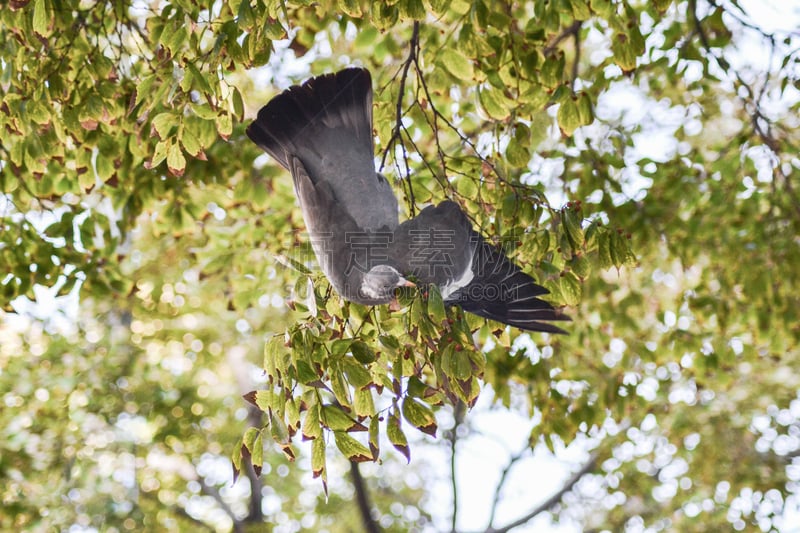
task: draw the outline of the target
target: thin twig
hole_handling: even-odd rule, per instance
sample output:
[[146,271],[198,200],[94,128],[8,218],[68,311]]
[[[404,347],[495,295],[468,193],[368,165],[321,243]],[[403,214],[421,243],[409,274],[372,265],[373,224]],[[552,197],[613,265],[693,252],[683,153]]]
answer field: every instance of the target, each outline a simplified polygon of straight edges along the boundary
[[500,497],[508,475],[516,463],[523,458],[526,453],[530,451],[530,446],[526,444],[523,450],[511,457],[501,473],[500,478],[496,487],[492,503],[490,515],[488,524],[490,529],[492,529],[497,509],[500,501]]
[[546,56],[555,50],[559,43],[565,39],[572,35],[577,35],[582,25],[582,21],[576,20],[571,25],[566,28],[549,44],[543,49],[543,55]]
[[454,418],[454,425],[449,434],[450,446],[450,464],[451,486],[453,497],[453,504],[451,524],[451,532],[456,533],[456,529],[458,506],[458,498],[456,474],[456,447],[458,436],[458,429],[463,420],[464,412],[464,402],[458,401],[454,406],[453,416]]
[[392,131],[392,135],[386,145],[381,162],[380,169],[382,171],[385,165],[386,159],[389,153],[395,146],[396,142],[400,141],[404,160],[411,215],[415,215],[415,202],[412,185],[410,180],[411,176],[411,172],[406,149],[401,137],[401,133],[403,113],[403,100],[405,93],[405,88],[409,70],[412,63],[416,63],[419,46],[419,21],[414,21],[408,56],[403,65],[396,105],[395,125]]
[[203,493],[209,496],[216,501],[219,506],[232,520],[234,531],[237,533],[243,532],[241,521],[236,516],[230,506],[225,502],[217,488],[206,483],[202,476],[198,475],[197,479]]
[[596,465],[597,455],[593,454],[587,462],[565,482],[561,489],[547,500],[527,514],[511,523],[507,525],[497,529],[490,527],[486,530],[486,533],[504,533],[516,527],[523,525],[542,513],[549,510],[561,501],[564,495],[572,490],[579,480],[592,471]]
[[571,85],[574,92],[575,89],[576,82],[578,77],[579,66],[581,54],[581,44],[580,35],[577,30],[574,34],[574,44],[575,54],[574,61],[572,66],[572,70],[571,77],[572,75]]

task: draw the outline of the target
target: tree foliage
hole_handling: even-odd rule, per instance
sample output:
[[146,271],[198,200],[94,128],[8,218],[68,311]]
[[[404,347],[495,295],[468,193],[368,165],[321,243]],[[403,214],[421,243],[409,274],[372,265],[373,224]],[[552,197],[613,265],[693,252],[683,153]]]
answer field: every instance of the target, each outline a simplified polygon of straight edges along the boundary
[[[0,189],[3,193],[0,257],[4,310],[13,312],[19,297],[35,299],[41,286],[107,304],[113,316],[128,315],[133,346],[136,324],[179,352],[210,344],[218,326],[262,334],[264,379],[246,397],[264,416],[229,447],[235,469],[265,466],[264,444],[273,440],[289,461],[298,455],[298,441],[311,441],[307,467],[327,483],[331,447],[353,461],[377,461],[392,446],[407,460],[415,456],[409,438],[415,431],[439,436],[437,414],[446,405],[472,405],[487,384],[497,401],[532,417],[530,444],[556,447],[588,434],[597,444],[590,470],[611,500],[620,491],[625,501],[577,518],[590,527],[648,526],[686,530],[711,525],[772,523],[790,494],[790,459],[799,447],[797,429],[798,287],[800,197],[796,189],[798,132],[797,43],[790,35],[761,30],[737,2],[568,0],[519,2],[407,0],[380,3],[351,0],[307,2],[229,1],[207,7],[191,0],[139,5],[83,1],[17,0],[1,13]],[[352,62],[369,67],[375,81],[376,162],[394,181],[406,214],[447,197],[458,202],[484,233],[550,290],[553,303],[568,306],[570,336],[535,338],[444,307],[436,290],[404,295],[401,312],[344,303],[314,267],[288,177],[264,159],[242,134],[246,119],[277,90],[257,80],[270,79],[285,87],[291,65],[304,65],[302,76],[331,71]],[[145,243],[188,274],[181,282],[196,301],[162,280]],[[182,385],[142,370],[125,379],[157,379],[168,396]],[[291,313],[265,314],[265,302],[288,295]],[[195,323],[164,327],[162,315]],[[134,347],[129,365],[151,352]],[[63,387],[72,397],[78,382]],[[750,493],[750,507],[737,502]]]

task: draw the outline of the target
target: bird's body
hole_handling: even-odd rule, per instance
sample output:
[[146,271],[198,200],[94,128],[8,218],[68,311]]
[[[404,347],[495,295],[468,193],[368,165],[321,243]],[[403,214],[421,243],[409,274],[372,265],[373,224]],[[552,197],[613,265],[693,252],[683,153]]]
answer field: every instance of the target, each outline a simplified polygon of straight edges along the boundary
[[425,208],[415,217],[399,224],[397,200],[387,180],[375,171],[372,129],[372,97],[371,80],[368,70],[352,68],[308,80],[301,86],[293,86],[274,98],[259,111],[257,119],[246,130],[250,138],[292,173],[295,188],[315,253],[322,269],[334,287],[345,299],[369,306],[392,302],[396,287],[410,284],[403,275],[412,275],[421,282],[438,286],[446,303],[457,305],[474,314],[532,331],[563,332],[545,321],[568,320],[548,303],[537,297],[548,292],[480,236],[456,203],[449,201]]

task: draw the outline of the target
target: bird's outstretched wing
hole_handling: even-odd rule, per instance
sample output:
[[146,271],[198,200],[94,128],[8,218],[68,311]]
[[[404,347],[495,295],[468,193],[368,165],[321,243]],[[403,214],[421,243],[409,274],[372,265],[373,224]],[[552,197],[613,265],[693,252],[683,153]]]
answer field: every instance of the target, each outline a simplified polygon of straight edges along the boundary
[[455,202],[447,201],[435,206],[429,206],[412,219],[402,224],[397,228],[393,255],[400,268],[413,274],[422,281],[438,285],[446,302],[461,306],[465,311],[526,330],[561,333],[565,331],[547,322],[569,320],[549,303],[538,297],[549,292],[511,261],[500,251],[489,244],[472,227],[470,222]]

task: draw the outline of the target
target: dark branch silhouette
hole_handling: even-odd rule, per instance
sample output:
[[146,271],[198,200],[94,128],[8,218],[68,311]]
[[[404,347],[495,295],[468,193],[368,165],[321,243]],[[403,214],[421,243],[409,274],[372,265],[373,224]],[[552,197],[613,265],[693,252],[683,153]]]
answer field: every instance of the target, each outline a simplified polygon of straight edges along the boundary
[[381,529],[372,517],[368,494],[364,480],[361,475],[358,463],[351,461],[350,466],[351,477],[356,494],[356,499],[357,503],[364,527],[364,531],[368,533],[380,533]]

